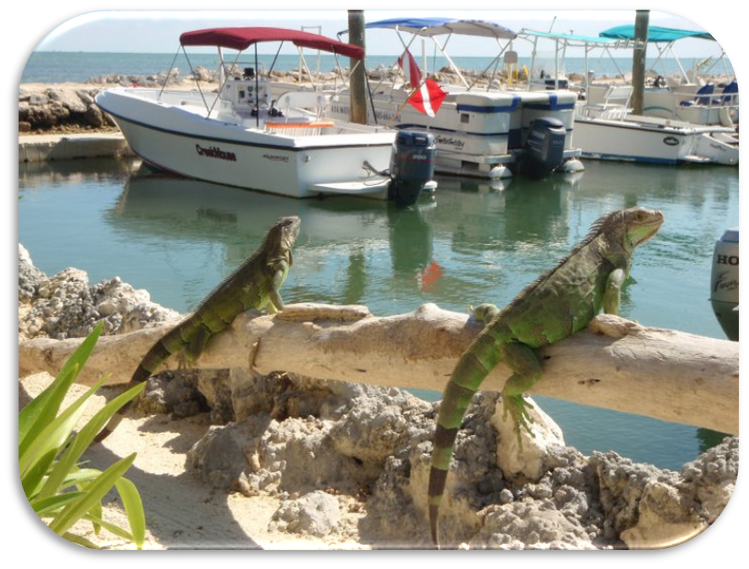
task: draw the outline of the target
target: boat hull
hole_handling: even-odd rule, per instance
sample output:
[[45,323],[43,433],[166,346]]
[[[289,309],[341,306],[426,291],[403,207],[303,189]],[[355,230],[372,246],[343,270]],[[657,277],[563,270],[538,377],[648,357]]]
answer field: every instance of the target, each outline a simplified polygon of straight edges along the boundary
[[575,120],[575,142],[581,148],[583,157],[595,159],[673,165],[696,163],[731,165],[738,165],[739,155],[738,146],[720,140],[720,135],[725,134],[720,127],[668,126],[666,121],[658,121],[651,119],[647,122],[627,120],[589,119],[579,118]]
[[179,106],[158,103],[155,99],[125,89],[105,91],[97,97],[98,105],[112,116],[134,152],[151,165],[186,177],[297,198],[313,197],[325,193],[314,187],[320,184],[348,182],[358,184],[359,190],[348,194],[367,194],[372,197],[386,198],[387,178],[375,176],[362,167],[366,162],[378,173],[388,168],[396,132],[384,130],[347,134],[288,136],[271,133],[251,126],[251,119],[242,124],[235,124],[201,114],[189,105]]

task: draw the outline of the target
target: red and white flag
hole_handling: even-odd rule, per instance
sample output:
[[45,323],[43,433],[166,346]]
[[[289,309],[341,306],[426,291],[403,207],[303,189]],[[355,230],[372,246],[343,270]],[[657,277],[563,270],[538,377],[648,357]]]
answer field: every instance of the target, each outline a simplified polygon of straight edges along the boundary
[[403,69],[405,69],[403,62],[404,57],[408,56],[408,73],[410,85],[413,89],[417,89],[421,83],[421,78],[422,76],[419,67],[410,51],[407,48],[403,55],[400,56],[397,61],[399,66]]
[[421,86],[418,90],[413,93],[409,100],[410,104],[419,111],[431,117],[435,116],[444,99],[448,95],[440,87],[436,81],[428,78]]

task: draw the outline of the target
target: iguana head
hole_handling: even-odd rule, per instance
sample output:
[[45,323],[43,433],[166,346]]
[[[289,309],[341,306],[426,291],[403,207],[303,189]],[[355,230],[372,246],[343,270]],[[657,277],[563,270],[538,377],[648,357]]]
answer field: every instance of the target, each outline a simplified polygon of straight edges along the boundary
[[638,206],[614,212],[604,217],[601,221],[599,232],[612,236],[621,236],[621,244],[627,252],[631,252],[639,245],[653,237],[658,231],[664,220],[663,214],[659,211]]
[[299,217],[295,216],[279,218],[276,222],[267,235],[267,242],[272,245],[279,246],[286,250],[291,250],[295,243],[300,231],[301,221]]

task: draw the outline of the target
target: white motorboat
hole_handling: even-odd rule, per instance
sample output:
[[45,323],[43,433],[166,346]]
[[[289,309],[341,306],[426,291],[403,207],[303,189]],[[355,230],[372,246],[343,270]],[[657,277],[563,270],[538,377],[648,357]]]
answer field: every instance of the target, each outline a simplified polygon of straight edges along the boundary
[[[722,75],[729,77],[733,74],[726,65],[726,55],[722,48],[719,56],[706,58],[687,71],[676,53],[675,44],[680,40],[691,38],[715,42],[715,38],[707,32],[650,26],[648,30],[648,44],[654,46],[658,54],[649,67],[655,77],[650,85],[646,84],[643,95],[643,115],[679,120],[698,125],[718,125],[732,127],[739,123],[739,101],[738,84],[735,78],[722,85],[716,85],[711,80],[703,81],[698,75],[709,73],[722,64]],[[622,48],[634,46],[635,36],[634,25],[622,25],[600,32],[600,37],[617,40]],[[664,64],[666,56],[675,62],[679,70],[677,74],[669,74]]]
[[[578,172],[584,169],[578,158],[582,152],[573,145],[573,118],[576,96],[568,91],[527,92],[502,90],[500,80],[502,63],[513,55],[508,43],[517,36],[514,32],[493,22],[434,17],[430,18],[397,18],[368,23],[364,26],[370,32],[383,29],[395,31],[403,49],[402,58],[407,58],[408,64],[394,62],[387,77],[370,87],[371,104],[368,110],[368,123],[392,125],[397,128],[429,132],[434,135],[437,151],[436,172],[492,179],[510,177],[513,171],[534,175],[545,174],[551,171]],[[445,59],[457,84],[441,81],[439,87],[448,94],[432,117],[407,103],[423,83],[414,78],[416,74],[425,78],[430,74],[426,57],[422,57],[421,70],[411,52],[416,40],[431,41],[434,47]],[[481,46],[482,51],[497,54],[483,72],[485,78],[480,85],[460,70],[445,49],[453,35],[488,40],[489,47]],[[331,100],[331,116],[348,117],[350,110],[349,85],[342,85],[333,94]],[[410,76],[406,76],[405,67],[411,68]]]
[[[255,27],[251,28],[215,28],[183,33],[180,37],[181,50],[191,46],[212,46],[218,48],[220,64],[220,85],[218,93],[207,93],[199,88],[195,91],[137,88],[115,88],[101,92],[96,98],[97,105],[113,117],[133,151],[153,166],[191,178],[300,198],[331,194],[352,195],[396,200],[401,203],[414,203],[422,191],[433,190],[436,185],[432,180],[434,149],[430,137],[374,126],[361,125],[325,116],[327,101],[321,93],[287,92],[272,98],[268,73],[262,73],[257,64],[257,43],[264,42],[293,43],[301,53],[302,48],[312,48],[361,61],[365,52],[362,48],[303,31]],[[238,72],[240,55],[252,45],[255,49],[255,65]],[[224,48],[238,53],[230,64],[224,60]],[[399,170],[400,177],[390,175],[391,170]]]
[[[738,165],[739,159],[738,137],[734,128],[717,125],[696,124],[653,116],[635,115],[630,105],[633,89],[632,85],[606,84],[592,84],[592,74],[587,73],[580,88],[575,114],[575,143],[580,147],[584,158],[675,165],[687,163],[702,164]],[[546,75],[557,81],[567,82],[564,72],[564,57],[572,55],[576,49],[583,50],[586,70],[588,55],[597,50],[606,52],[623,47],[617,39],[535,31],[522,29],[518,36],[533,42],[535,54],[539,40],[551,40],[555,45],[554,69]]]

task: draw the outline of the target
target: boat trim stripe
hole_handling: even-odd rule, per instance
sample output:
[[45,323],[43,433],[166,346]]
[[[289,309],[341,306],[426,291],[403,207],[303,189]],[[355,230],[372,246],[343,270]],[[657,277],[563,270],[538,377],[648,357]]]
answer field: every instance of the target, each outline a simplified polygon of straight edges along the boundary
[[512,112],[518,109],[519,97],[513,100],[512,104],[503,106],[495,105],[497,106],[492,106],[470,105],[458,103],[457,106],[457,112],[471,112],[487,114]]
[[446,133],[450,134],[459,133],[464,135],[488,137],[497,136],[509,136],[513,129],[502,132],[489,132],[485,133],[461,131],[453,129],[442,128],[433,126],[426,127],[425,125],[414,123],[402,123],[394,125],[394,127],[400,130],[413,129],[424,131]]

